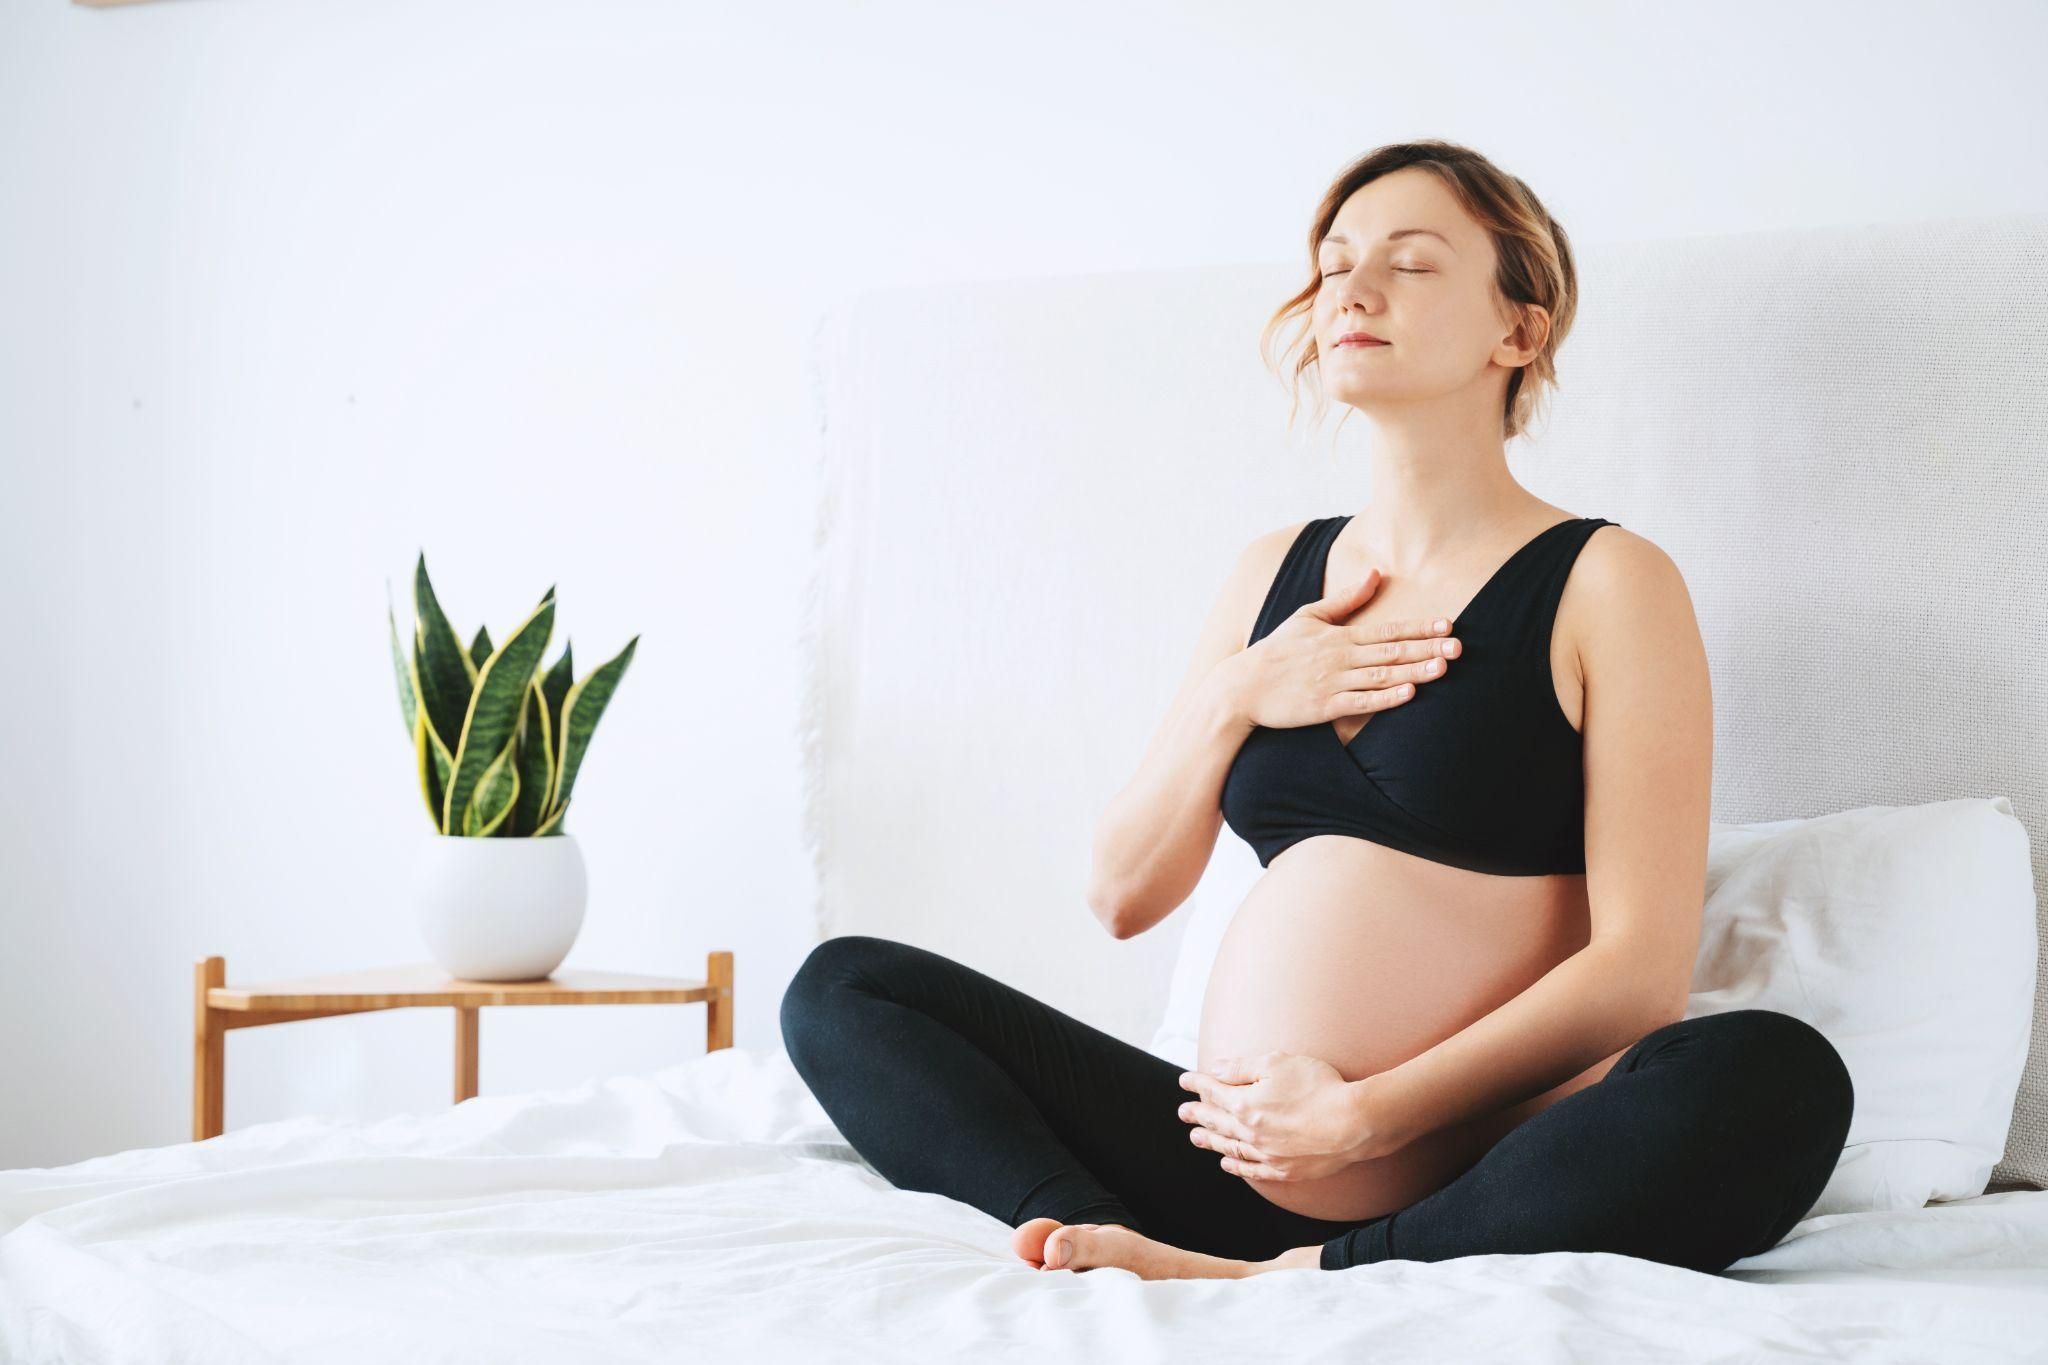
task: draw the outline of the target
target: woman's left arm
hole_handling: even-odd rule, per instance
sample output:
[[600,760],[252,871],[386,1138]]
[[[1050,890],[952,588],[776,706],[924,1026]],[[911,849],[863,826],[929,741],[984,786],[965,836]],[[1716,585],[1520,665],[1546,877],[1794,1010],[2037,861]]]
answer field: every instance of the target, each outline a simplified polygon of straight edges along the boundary
[[[1225,1154],[1224,1166],[1250,1178],[1303,1179],[1396,1150],[1426,1133],[1499,1111],[1554,1089],[1657,1027],[1683,1017],[1701,932],[1710,814],[1713,705],[1707,659],[1688,591],[1677,567],[1656,544],[1615,526],[1588,540],[1566,589],[1575,594],[1585,701],[1586,858],[1591,941],[1513,998],[1421,1054],[1352,1083],[1274,1053],[1182,1077],[1205,1101],[1182,1117],[1216,1126],[1191,1140]],[[1337,1112],[1351,1117],[1322,1154],[1302,1152]]]
[[1586,702],[1582,719],[1589,944],[1513,998],[1431,1049],[1367,1081],[1381,1120],[1407,1139],[1507,1108],[1561,1085],[1655,1028],[1683,1017],[1700,938],[1709,840],[1713,719],[1708,661],[1687,587],[1677,566],[1656,543],[1612,525],[1588,539],[1568,581]]

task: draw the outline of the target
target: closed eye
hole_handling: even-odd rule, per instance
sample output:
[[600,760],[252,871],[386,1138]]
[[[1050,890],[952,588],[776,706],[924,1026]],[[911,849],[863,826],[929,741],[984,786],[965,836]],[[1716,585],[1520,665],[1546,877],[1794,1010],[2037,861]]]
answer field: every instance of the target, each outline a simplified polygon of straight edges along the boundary
[[[1396,273],[1435,273],[1431,270],[1403,268],[1395,267]],[[1321,278],[1326,279],[1331,278],[1337,274],[1348,273],[1348,269],[1323,273]]]

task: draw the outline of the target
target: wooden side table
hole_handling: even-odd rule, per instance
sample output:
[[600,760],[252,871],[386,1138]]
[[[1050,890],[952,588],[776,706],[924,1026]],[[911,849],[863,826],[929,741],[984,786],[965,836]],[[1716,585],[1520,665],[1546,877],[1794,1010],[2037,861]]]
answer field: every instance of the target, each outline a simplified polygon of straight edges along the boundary
[[733,1046],[733,954],[727,950],[707,954],[707,974],[702,980],[570,969],[536,981],[490,982],[453,978],[434,964],[414,964],[232,987],[225,985],[225,958],[211,955],[195,963],[193,1141],[203,1140],[223,1132],[225,1036],[227,1030],[330,1016],[418,1006],[451,1006],[455,1013],[454,1099],[457,1104],[478,1094],[479,1009],[484,1006],[706,1003],[706,1051]]

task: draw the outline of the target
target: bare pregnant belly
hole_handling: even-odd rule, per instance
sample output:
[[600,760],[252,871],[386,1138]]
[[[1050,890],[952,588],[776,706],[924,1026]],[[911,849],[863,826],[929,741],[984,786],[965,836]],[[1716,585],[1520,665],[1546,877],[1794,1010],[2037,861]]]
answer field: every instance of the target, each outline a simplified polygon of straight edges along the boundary
[[[1355,838],[1316,835],[1279,855],[1235,913],[1219,948],[1206,988],[1198,1049],[1201,1069],[1215,1059],[1278,1049],[1320,1057],[1351,1081],[1400,1065],[1511,999],[1589,941],[1584,875],[1494,876],[1437,864]],[[1553,1090],[1513,1107],[1422,1136],[1396,1152],[1313,1181],[1248,1181],[1273,1203],[1310,1217],[1357,1221],[1405,1207],[1456,1179],[1520,1121],[1604,1076],[1620,1052]]]

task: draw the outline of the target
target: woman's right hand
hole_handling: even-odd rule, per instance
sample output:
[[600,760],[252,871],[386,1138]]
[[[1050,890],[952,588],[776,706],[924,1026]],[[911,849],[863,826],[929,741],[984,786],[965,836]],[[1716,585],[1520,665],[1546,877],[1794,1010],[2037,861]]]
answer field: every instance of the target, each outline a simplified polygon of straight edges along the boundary
[[1294,728],[1387,709],[1409,700],[1419,684],[1444,676],[1462,646],[1437,620],[1377,622],[1358,626],[1343,626],[1376,592],[1384,579],[1375,566],[1355,589],[1305,604],[1260,641],[1231,657],[1240,712],[1249,722],[1265,728]]

